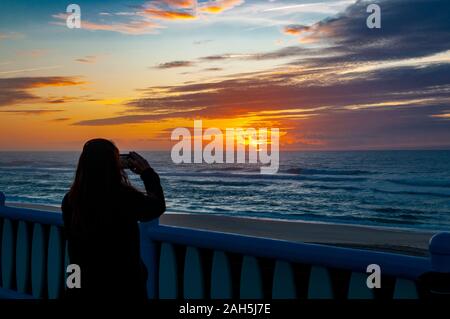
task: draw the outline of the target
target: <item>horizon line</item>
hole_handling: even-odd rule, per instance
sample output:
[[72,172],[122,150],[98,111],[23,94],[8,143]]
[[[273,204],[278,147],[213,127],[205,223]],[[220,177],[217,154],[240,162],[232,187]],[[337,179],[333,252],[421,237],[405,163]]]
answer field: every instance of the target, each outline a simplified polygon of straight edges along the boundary
[[[424,148],[394,148],[360,149],[298,149],[280,150],[279,153],[286,152],[367,152],[374,151],[372,152],[383,151],[450,151],[450,146]],[[69,149],[65,150],[57,149],[33,149],[29,150],[23,149],[10,149],[0,150],[0,153],[15,152],[65,152],[81,152],[82,148],[78,149]],[[133,151],[140,152],[170,152],[172,149],[133,149]],[[128,152],[126,151],[132,151],[132,149],[125,148],[120,151]]]

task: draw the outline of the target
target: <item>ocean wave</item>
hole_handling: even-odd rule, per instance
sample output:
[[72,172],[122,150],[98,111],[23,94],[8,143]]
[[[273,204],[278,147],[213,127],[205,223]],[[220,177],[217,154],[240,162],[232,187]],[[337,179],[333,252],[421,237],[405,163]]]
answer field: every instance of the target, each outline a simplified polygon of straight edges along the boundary
[[378,193],[388,194],[401,195],[423,196],[439,197],[444,198],[450,198],[450,194],[440,193],[428,192],[408,191],[391,191],[376,189],[371,189],[371,191]]
[[230,186],[241,187],[256,186],[254,185],[262,186],[271,185],[268,183],[258,181],[257,183],[254,182],[236,181],[212,180],[195,180],[181,179],[176,182],[195,185],[200,185],[205,186],[209,185],[222,186]]
[[407,214],[410,215],[416,215],[431,214],[435,214],[431,212],[426,212],[422,210],[409,209],[405,208],[385,207],[376,207],[378,208],[373,208],[372,210],[378,213],[386,214],[399,215]]
[[362,188],[350,186],[336,185],[338,186],[320,185],[310,184],[306,184],[301,186],[303,188],[313,189],[328,190],[335,190],[354,191],[359,191],[363,190]]
[[450,188],[450,181],[448,180],[413,180],[393,179],[389,179],[388,182],[399,185],[410,186],[429,187],[433,187]]
[[369,175],[374,174],[374,172],[362,170],[343,170],[323,169],[301,168],[291,168],[281,171],[289,174],[302,175],[348,175],[346,176],[353,175]]
[[222,173],[218,172],[214,173],[197,173],[181,172],[171,173],[162,173],[159,175],[170,177],[193,177],[197,178],[202,177],[232,178],[245,178],[251,180],[287,180],[306,181],[329,182],[359,182],[367,180],[367,178],[361,177],[347,177],[343,176],[339,177],[329,176],[304,176],[289,174],[277,174],[269,175],[271,174],[249,173],[240,172],[238,173]]

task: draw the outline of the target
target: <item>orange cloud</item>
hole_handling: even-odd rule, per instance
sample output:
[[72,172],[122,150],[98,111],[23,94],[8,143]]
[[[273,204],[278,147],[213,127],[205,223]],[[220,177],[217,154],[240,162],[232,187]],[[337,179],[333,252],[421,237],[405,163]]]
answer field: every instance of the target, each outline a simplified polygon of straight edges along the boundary
[[29,88],[33,88],[52,87],[72,86],[77,85],[86,84],[87,82],[82,81],[78,81],[61,77],[51,77],[49,78],[45,78],[44,77],[42,81],[36,81],[30,84]]
[[210,1],[202,5],[200,9],[203,12],[214,14],[217,14],[222,12],[233,8],[244,3],[244,0],[217,0],[215,1]]
[[311,28],[309,26],[299,25],[289,25],[283,28],[283,33],[290,35],[294,35],[297,36],[305,32],[310,31]]
[[54,99],[56,98],[44,99],[39,97],[31,93],[30,90],[37,88],[71,86],[85,84],[86,82],[81,81],[76,78],[70,77],[61,77],[55,76],[53,77],[26,77],[8,78],[0,79],[0,107],[5,106],[14,105],[20,103],[30,103],[34,102],[45,103],[50,103],[61,102],[67,98]]
[[179,8],[191,8],[196,6],[197,4],[197,0],[164,0],[165,3],[172,7]]
[[188,12],[175,11],[171,11],[152,8],[149,8],[144,11],[145,14],[149,15],[154,18],[160,19],[171,20],[181,20],[194,19],[198,18],[193,14]]
[[63,110],[49,109],[29,109],[31,110],[25,109],[16,109],[14,110],[1,110],[0,112],[3,113],[11,113],[21,115],[37,115],[46,114],[50,113],[63,112]]

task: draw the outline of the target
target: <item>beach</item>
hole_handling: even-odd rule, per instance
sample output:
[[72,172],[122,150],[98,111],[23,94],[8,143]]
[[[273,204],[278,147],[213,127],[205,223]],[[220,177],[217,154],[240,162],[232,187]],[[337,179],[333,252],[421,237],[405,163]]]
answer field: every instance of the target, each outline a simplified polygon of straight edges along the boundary
[[[434,232],[430,231],[401,229],[397,228],[339,224],[335,223],[296,221],[288,221],[272,219],[239,217],[199,214],[168,213],[161,216],[160,225],[192,228],[196,229],[229,233],[297,242],[313,243],[382,251],[401,253],[420,256],[426,256],[428,252],[428,243]],[[19,207],[60,212],[58,207],[39,205],[10,203],[9,206]]]

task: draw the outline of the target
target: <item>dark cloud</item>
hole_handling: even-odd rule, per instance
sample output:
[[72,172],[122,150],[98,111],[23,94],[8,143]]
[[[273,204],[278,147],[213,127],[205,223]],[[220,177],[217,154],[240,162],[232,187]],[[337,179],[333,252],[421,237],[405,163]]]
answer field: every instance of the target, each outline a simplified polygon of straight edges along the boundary
[[209,61],[217,61],[229,59],[234,55],[231,54],[223,54],[219,55],[214,55],[202,57],[201,56],[200,60]]
[[56,118],[51,121],[55,122],[65,122],[70,120],[72,119],[67,117],[64,117],[60,118]]
[[[326,19],[311,26],[294,24],[284,27],[283,32],[293,35],[309,34],[305,38],[307,42],[321,41],[329,45],[324,48],[309,49],[302,46],[291,46],[268,52],[246,54],[238,53],[226,53],[200,57],[197,62],[211,62],[227,60],[266,60],[286,58],[300,58],[292,64],[303,65],[335,66],[339,64],[393,60],[422,57],[450,50],[450,19],[448,15],[450,11],[450,1],[446,0],[382,0],[377,2],[381,8],[382,29],[369,29],[365,23],[369,14],[366,12],[367,6],[373,1],[360,0],[351,5],[342,13],[335,17]],[[193,64],[195,61],[173,61],[164,64],[172,65],[180,62]]]
[[339,110],[321,114],[304,121],[288,121],[284,124],[289,126],[288,134],[297,141],[293,148],[309,149],[310,150],[327,148],[328,149],[407,149],[420,147],[431,148],[450,148],[450,125],[444,121],[437,121],[429,115],[442,110],[443,106],[426,106],[428,107],[410,105],[410,107],[399,107],[392,109],[386,109],[344,110]]
[[217,61],[234,59],[235,60],[267,60],[284,58],[300,56],[304,55],[307,56],[313,55],[317,51],[309,49],[304,48],[299,46],[290,46],[273,51],[257,53],[245,54],[229,53],[217,55],[204,56],[199,58],[200,61],[208,61],[212,62]]
[[[248,78],[231,79],[217,82],[190,84],[179,86],[158,88],[166,91],[167,95],[163,97],[152,97],[152,88],[149,89],[149,96],[130,102],[129,106],[149,113],[158,112],[162,109],[173,110],[165,115],[144,115],[124,116],[111,119],[88,121],[84,121],[82,125],[106,125],[139,122],[172,117],[225,117],[267,110],[279,110],[301,108],[306,110],[321,107],[337,110],[355,106],[360,108],[371,107],[375,104],[381,104],[376,108],[383,109],[382,103],[390,102],[385,108],[391,108],[397,104],[402,105],[405,100],[429,100],[450,99],[450,64],[423,67],[405,67],[393,69],[386,69],[359,74],[349,74],[346,79],[341,78],[323,83],[313,80],[306,80],[300,84],[296,81],[305,74],[301,71],[278,74],[260,75]],[[181,112],[180,110],[189,110],[194,108],[198,110]]]
[[213,67],[209,68],[205,68],[204,71],[214,71],[212,72],[217,71],[221,71],[224,69],[222,68],[216,67]]
[[243,58],[245,60],[266,60],[286,58],[300,56],[305,55],[303,56],[308,56],[314,54],[315,54],[315,50],[306,49],[302,47],[296,46],[290,46],[292,47],[288,47],[282,48],[278,50],[270,52],[260,53],[250,55]]
[[2,106],[13,105],[19,103],[44,102],[52,103],[52,99],[46,100],[37,96],[29,91],[31,89],[45,87],[50,87],[69,86],[85,84],[76,77],[62,77],[56,76],[54,77],[27,77],[5,78],[0,78],[0,107]]
[[29,109],[31,110],[25,109],[16,109],[14,110],[0,110],[1,113],[12,113],[22,115],[40,115],[44,114],[61,112],[64,110],[58,110],[38,109]]
[[86,56],[81,58],[75,59],[76,62],[89,64],[93,64],[97,62],[98,57],[90,55],[91,56]]
[[170,61],[172,62],[163,63],[156,66],[156,68],[161,69],[167,69],[185,67],[190,67],[194,65],[194,63],[190,61]]
[[154,121],[158,121],[166,119],[170,117],[185,117],[193,115],[193,111],[176,111],[166,114],[156,114],[124,115],[115,117],[89,120],[85,120],[73,123],[73,125],[80,126],[95,126],[116,125],[137,123],[141,123]]
[[[381,8],[381,29],[369,29],[366,24],[366,20],[369,15],[366,11],[368,5],[374,1],[360,0],[348,7],[345,12],[336,17],[325,20],[307,28],[313,33],[307,37],[307,41],[320,41],[333,42],[332,46],[322,52],[332,55],[328,57],[320,57],[310,61],[319,64],[353,63],[358,62],[394,60],[422,57],[450,50],[450,1],[446,0],[382,0],[377,2]],[[298,64],[305,64],[305,60],[299,60]]]
[[[318,52],[315,50],[308,49],[298,46],[290,46],[273,51],[257,53],[245,54],[237,54],[229,53],[218,55],[213,55],[201,57],[194,61],[172,61],[160,64],[155,68],[162,69],[167,69],[179,67],[186,67],[193,66],[199,63],[206,62],[215,62],[227,60],[252,61],[267,60],[271,60],[303,56],[314,56]],[[204,71],[217,71],[217,68],[205,68]],[[186,72],[185,74],[190,74]]]
[[162,107],[177,110],[198,107],[210,110],[212,114],[230,114],[249,111],[304,107],[309,108],[331,105],[335,107],[341,107],[351,104],[358,104],[377,103],[388,100],[397,100],[425,98],[437,98],[443,96],[449,96],[450,76],[450,65],[445,64],[419,68],[407,67],[375,71],[359,74],[349,75],[345,78],[328,79],[328,83],[322,83],[315,80],[307,80],[300,84],[296,81],[304,75],[302,70],[294,72],[225,80],[220,82],[215,82],[195,84],[165,88],[170,95],[163,97],[154,97],[150,96],[130,103],[129,105],[137,108],[149,110],[157,110]]

